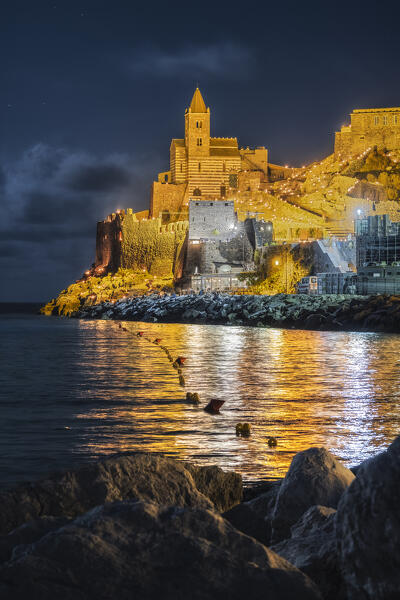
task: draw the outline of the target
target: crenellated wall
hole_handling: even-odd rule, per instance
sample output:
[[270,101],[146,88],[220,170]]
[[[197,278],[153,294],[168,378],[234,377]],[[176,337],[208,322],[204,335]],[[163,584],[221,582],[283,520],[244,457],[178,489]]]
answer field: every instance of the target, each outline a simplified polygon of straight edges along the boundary
[[187,233],[188,221],[179,221],[163,225],[161,218],[138,219],[136,214],[130,209],[110,215],[97,225],[96,254],[96,262],[95,266],[103,268],[107,271],[116,272],[118,268],[145,269],[156,274],[159,269],[163,275],[168,273],[178,276],[183,269],[183,248]]

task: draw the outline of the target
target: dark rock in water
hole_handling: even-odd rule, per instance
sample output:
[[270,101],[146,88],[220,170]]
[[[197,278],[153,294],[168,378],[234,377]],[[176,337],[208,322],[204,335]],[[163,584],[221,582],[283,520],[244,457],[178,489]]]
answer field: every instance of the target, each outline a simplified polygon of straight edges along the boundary
[[305,575],[266,547],[237,531],[217,514],[203,509],[165,508],[152,503],[132,502],[118,502],[97,508],[55,532],[50,533],[31,546],[19,547],[12,560],[0,566],[0,596],[6,600],[26,600],[31,597],[40,600],[108,600],[115,598],[122,600],[152,600],[158,598],[165,600],[202,600],[206,599],[255,600],[270,598],[277,600],[314,600],[321,597],[315,584]]
[[45,515],[75,517],[98,505],[119,500],[134,499],[155,501],[160,504],[182,506],[192,506],[204,508],[213,508],[212,502],[196,488],[191,473],[178,461],[151,454],[135,453],[111,457],[84,466],[77,470],[67,472],[33,484],[28,484],[0,494],[0,534],[5,534],[22,524]]
[[272,523],[273,530],[271,542],[276,543],[290,536],[290,528],[310,506],[319,505],[336,508],[342,494],[354,479],[354,474],[340,463],[335,457],[324,448],[311,448],[295,455],[290,466],[289,470],[281,484],[274,511]]
[[0,536],[0,563],[10,559],[14,548],[20,545],[25,545],[30,544],[38,540],[51,531],[58,529],[70,522],[70,519],[63,517],[42,517],[22,525],[8,534],[9,535]]
[[338,558],[335,527],[335,509],[322,506],[312,506],[291,529],[291,537],[271,547],[273,551],[285,558],[292,564],[301,570],[317,583],[325,600],[344,600],[343,589],[343,584],[338,565]]
[[208,498],[212,501],[216,509],[222,512],[226,511],[241,502],[243,491],[242,476],[234,471],[226,472],[216,466],[197,466],[190,463],[184,463],[185,468],[189,471],[193,478],[197,489]]
[[327,320],[326,316],[323,315],[318,313],[313,313],[315,314],[311,314],[305,319],[304,324],[304,328],[307,329],[319,329]]
[[239,530],[248,535],[253,537],[264,544],[269,544],[271,536],[271,520],[277,494],[279,490],[279,483],[270,487],[269,491],[259,495],[251,500],[237,505],[223,514],[226,519]]
[[346,585],[346,599],[357,600],[361,598],[367,600],[397,600],[400,596],[400,439],[399,436],[386,451],[366,461],[357,470],[357,477],[342,497],[339,504],[336,518],[337,524],[337,539],[339,550],[340,566]]
[[207,412],[211,414],[219,414],[219,409],[221,408],[225,401],[221,400],[213,399],[207,405],[204,409]]

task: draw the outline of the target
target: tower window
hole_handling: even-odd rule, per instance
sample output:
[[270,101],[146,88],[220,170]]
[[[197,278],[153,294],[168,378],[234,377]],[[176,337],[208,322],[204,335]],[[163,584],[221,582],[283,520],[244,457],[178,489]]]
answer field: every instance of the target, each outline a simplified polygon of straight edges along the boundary
[[202,128],[202,122],[200,121],[196,121],[196,127],[198,128]]
[[374,124],[377,125],[379,124],[379,118],[377,115],[374,119]]
[[198,138],[197,141],[197,146],[202,146],[202,138]]
[[389,117],[385,116],[383,118],[383,124],[386,125],[388,124],[388,118]]

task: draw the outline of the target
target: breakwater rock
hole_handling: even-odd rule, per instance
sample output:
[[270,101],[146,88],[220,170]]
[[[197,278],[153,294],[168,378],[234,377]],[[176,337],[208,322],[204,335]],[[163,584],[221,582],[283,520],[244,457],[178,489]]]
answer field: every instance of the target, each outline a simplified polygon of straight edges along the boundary
[[296,455],[284,480],[264,485],[262,492],[242,503],[241,476],[213,467],[201,467],[150,454],[127,454],[110,457],[93,464],[0,494],[1,533],[0,538],[0,597],[5,600],[49,599],[76,600],[108,600],[114,596],[126,600],[136,597],[146,600],[162,597],[168,600],[229,598],[235,600],[265,598],[311,600],[390,600],[398,598],[400,563],[399,490],[400,436],[387,450],[359,465],[356,476],[324,448],[311,448]]
[[400,332],[400,296],[365,296],[331,295],[317,296],[280,294],[273,296],[212,294],[202,295],[164,296],[154,295],[130,298],[113,303],[108,302],[85,308],[70,315],[75,317],[93,319],[112,319],[132,321],[165,322],[200,323],[305,329],[322,330],[377,331]]

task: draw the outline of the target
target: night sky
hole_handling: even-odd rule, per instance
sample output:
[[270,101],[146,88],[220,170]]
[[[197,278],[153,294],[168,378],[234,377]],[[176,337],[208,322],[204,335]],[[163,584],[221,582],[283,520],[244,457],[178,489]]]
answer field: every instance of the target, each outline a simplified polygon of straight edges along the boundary
[[353,108],[400,106],[400,11],[398,2],[227,2],[122,2],[117,0],[88,2],[31,1],[2,4],[0,15],[0,235],[1,301],[46,301],[76,279],[94,260],[96,222],[117,208],[131,207],[137,211],[148,207],[151,181],[159,171],[167,170],[171,137],[183,137],[184,112],[198,83],[211,112],[213,136],[238,136],[240,146],[268,146],[271,162],[300,165],[329,154],[333,147],[333,134],[347,119]]

